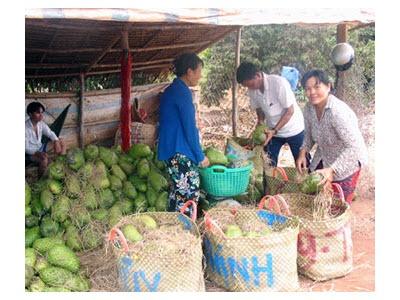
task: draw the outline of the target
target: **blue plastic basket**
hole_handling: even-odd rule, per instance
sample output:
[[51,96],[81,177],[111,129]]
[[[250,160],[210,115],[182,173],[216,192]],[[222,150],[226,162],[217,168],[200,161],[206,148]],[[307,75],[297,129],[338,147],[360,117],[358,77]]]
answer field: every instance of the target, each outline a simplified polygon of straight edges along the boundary
[[208,194],[219,197],[228,197],[235,196],[241,194],[245,192],[248,186],[250,178],[250,174],[253,168],[253,164],[250,162],[248,166],[237,168],[226,168],[225,166],[217,165],[212,166],[207,168],[200,168],[201,186]]

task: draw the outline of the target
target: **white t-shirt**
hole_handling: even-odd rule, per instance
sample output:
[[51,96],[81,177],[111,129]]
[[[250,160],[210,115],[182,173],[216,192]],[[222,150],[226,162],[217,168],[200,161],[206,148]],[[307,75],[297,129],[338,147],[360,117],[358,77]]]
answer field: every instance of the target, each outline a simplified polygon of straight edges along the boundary
[[25,120],[25,153],[32,155],[36,152],[39,151],[42,145],[41,140],[43,135],[47,136],[51,141],[54,141],[59,139],[56,135],[49,127],[46,123],[42,121],[38,122],[37,126],[38,130],[38,135],[37,137],[30,119]]
[[248,93],[250,98],[250,104],[252,109],[260,108],[264,112],[267,126],[271,128],[275,127],[284,113],[285,109],[286,109],[293,105],[294,109],[294,113],[286,125],[285,125],[277,132],[276,137],[285,137],[285,138],[297,135],[304,130],[304,119],[300,108],[297,103],[293,92],[288,81],[284,78],[278,75],[268,75],[263,72],[264,86],[264,93],[261,93],[259,89],[255,90],[248,89]]

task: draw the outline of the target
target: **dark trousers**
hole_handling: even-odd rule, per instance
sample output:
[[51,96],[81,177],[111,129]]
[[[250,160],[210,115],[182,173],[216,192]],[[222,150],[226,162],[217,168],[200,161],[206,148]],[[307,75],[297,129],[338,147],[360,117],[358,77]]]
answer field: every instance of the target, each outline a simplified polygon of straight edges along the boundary
[[[294,136],[285,138],[279,137],[273,137],[270,141],[264,148],[268,155],[271,160],[271,165],[273,166],[277,166],[278,158],[281,147],[286,143],[288,143],[295,161],[296,161],[299,155],[300,149],[303,143],[304,137],[304,131],[303,131],[298,134]],[[307,161],[309,161],[309,155],[307,155]]]

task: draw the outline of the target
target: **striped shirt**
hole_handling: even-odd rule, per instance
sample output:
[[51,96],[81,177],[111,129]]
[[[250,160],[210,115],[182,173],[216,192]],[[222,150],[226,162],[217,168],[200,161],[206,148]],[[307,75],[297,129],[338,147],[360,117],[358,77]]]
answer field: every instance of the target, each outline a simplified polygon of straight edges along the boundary
[[305,129],[305,136],[302,148],[308,152],[312,148],[314,144],[317,144],[317,148],[309,169],[313,172],[321,160],[324,168],[331,167],[334,171],[334,181],[342,180],[356,172],[359,167],[359,162],[363,166],[367,163],[368,157],[365,143],[358,125],[358,121],[356,116],[352,109],[345,103],[337,98],[333,95],[329,95],[324,111],[320,120],[318,120],[315,108],[308,102],[304,109]]

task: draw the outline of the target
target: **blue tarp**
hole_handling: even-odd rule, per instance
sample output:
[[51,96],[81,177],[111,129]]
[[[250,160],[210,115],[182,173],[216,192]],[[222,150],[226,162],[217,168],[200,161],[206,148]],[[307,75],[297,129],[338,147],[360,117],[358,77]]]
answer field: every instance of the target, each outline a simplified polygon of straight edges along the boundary
[[286,78],[289,81],[292,91],[296,91],[300,75],[299,71],[296,68],[287,66],[283,66],[282,68],[281,75],[282,76]]

